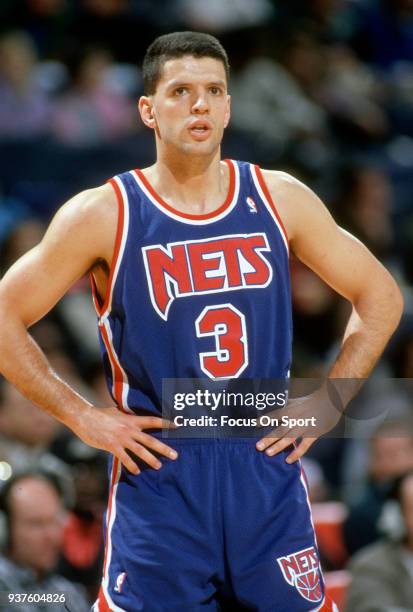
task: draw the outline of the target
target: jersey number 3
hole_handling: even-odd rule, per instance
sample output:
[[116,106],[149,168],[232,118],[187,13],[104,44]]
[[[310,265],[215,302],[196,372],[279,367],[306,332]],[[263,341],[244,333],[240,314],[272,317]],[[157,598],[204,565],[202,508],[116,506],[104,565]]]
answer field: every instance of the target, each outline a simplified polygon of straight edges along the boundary
[[215,338],[215,351],[200,353],[200,366],[202,370],[209,378],[216,379],[238,378],[248,365],[248,353],[245,316],[230,303],[206,307],[195,321],[196,333],[199,338],[210,336]]

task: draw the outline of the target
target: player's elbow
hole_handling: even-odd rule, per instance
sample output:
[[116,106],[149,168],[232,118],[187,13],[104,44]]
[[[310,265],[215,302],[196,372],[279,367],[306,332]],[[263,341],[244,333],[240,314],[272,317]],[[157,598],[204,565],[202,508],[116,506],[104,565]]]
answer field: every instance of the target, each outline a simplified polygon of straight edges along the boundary
[[4,338],[8,338],[10,335],[10,331],[14,326],[16,322],[20,323],[21,321],[19,314],[18,304],[13,301],[6,290],[0,285],[0,352],[1,350],[1,344]]
[[401,318],[404,310],[404,298],[402,292],[399,287],[395,280],[391,276],[392,285],[390,289],[390,293],[391,293],[390,297],[392,306],[393,315],[395,320],[395,328],[399,323]]
[[403,295],[396,281],[387,270],[383,269],[380,280],[380,282],[366,283],[365,290],[368,296],[369,309],[375,311],[377,316],[388,330],[391,334],[397,328],[404,310],[404,300]]
[[0,327],[3,327],[4,324],[7,319],[7,311],[8,309],[6,296],[2,289],[1,284],[0,286]]

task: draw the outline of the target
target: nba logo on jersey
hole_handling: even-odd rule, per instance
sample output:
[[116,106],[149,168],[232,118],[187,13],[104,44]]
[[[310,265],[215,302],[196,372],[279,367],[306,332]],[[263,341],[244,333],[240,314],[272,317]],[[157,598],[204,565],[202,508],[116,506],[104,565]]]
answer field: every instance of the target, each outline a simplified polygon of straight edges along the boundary
[[311,602],[317,602],[321,601],[323,595],[321,586],[319,568],[319,559],[314,547],[308,548],[277,559],[279,565],[285,579],[289,585],[295,587],[303,598]]
[[257,214],[258,212],[256,204],[253,199],[249,196],[246,199],[247,204],[251,213]]
[[117,577],[116,582],[116,586],[114,587],[114,591],[118,593],[120,593],[122,590],[123,584],[126,578],[127,574],[126,572],[121,572]]

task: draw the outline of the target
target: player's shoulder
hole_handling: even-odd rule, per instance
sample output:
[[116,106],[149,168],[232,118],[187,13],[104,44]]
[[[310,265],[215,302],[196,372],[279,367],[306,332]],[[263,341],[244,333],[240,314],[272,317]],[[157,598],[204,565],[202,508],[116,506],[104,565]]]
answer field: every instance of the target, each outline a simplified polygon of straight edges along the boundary
[[118,211],[117,198],[113,188],[109,183],[82,191],[75,195],[60,207],[56,213],[42,241],[45,248],[52,246],[54,248],[58,245],[87,253],[94,259],[102,259],[111,260],[118,221]]
[[91,217],[101,216],[105,216],[105,213],[110,214],[116,213],[117,207],[117,200],[115,192],[112,186],[106,183],[102,185],[84,190],[78,193],[71,198],[62,206],[61,210],[65,210],[68,215],[78,216],[84,219]]
[[53,223],[54,226],[64,226],[66,230],[79,231],[85,231],[85,228],[92,233],[96,233],[103,229],[110,231],[110,229],[117,226],[118,211],[117,198],[113,187],[109,184],[104,184],[99,186],[84,190],[76,194],[61,206],[58,210]]
[[261,171],[265,184],[283,222],[290,240],[294,239],[297,233],[309,219],[311,219],[316,215],[320,207],[320,200],[312,190],[303,182],[294,176],[286,172],[278,170],[270,170],[262,169]]
[[310,188],[303,182],[296,177],[284,171],[278,170],[260,169],[265,182],[272,196],[273,195],[278,195],[282,194],[286,197],[291,196],[295,196],[298,194],[311,194],[312,192]]

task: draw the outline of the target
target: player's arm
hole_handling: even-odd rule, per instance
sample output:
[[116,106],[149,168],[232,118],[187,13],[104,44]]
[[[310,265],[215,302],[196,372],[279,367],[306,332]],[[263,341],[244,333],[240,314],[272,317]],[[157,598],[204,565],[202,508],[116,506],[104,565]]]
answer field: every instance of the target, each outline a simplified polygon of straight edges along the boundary
[[[386,269],[359,240],[338,226],[320,199],[307,187],[297,180],[284,173],[265,171],[263,175],[286,228],[292,252],[337,292],[352,304],[352,312],[346,328],[339,353],[329,372],[330,379],[363,379],[367,377],[377,361],[398,324],[403,310],[403,301],[401,293],[395,281]],[[340,387],[341,399],[345,405],[351,398],[351,385],[343,383]],[[297,458],[312,444],[308,437],[292,455],[293,460]],[[287,446],[288,438],[277,446],[277,452]]]
[[[403,310],[403,301],[401,293],[394,279],[386,269],[359,240],[338,226],[322,202],[309,188],[287,175],[278,173],[276,179],[278,188],[272,189],[276,203],[286,227],[292,252],[337,292],[352,304],[352,313],[345,332],[340,352],[328,375],[337,378],[364,378],[368,376],[398,324]],[[266,172],[266,179],[271,190],[271,172]]]
[[80,193],[61,208],[52,221],[42,241],[13,265],[0,282],[0,372],[29,399],[70,428],[84,441],[92,446],[111,452],[118,457],[130,471],[137,473],[139,469],[129,455],[127,449],[155,468],[160,467],[160,462],[145,446],[172,458],[172,449],[141,430],[161,427],[161,419],[154,417],[138,417],[122,414],[114,407],[98,409],[78,394],[54,372],[43,353],[27,331],[30,326],[47,314],[78,278],[101,263],[110,266],[114,248],[117,220],[117,206],[115,194],[110,184]]

